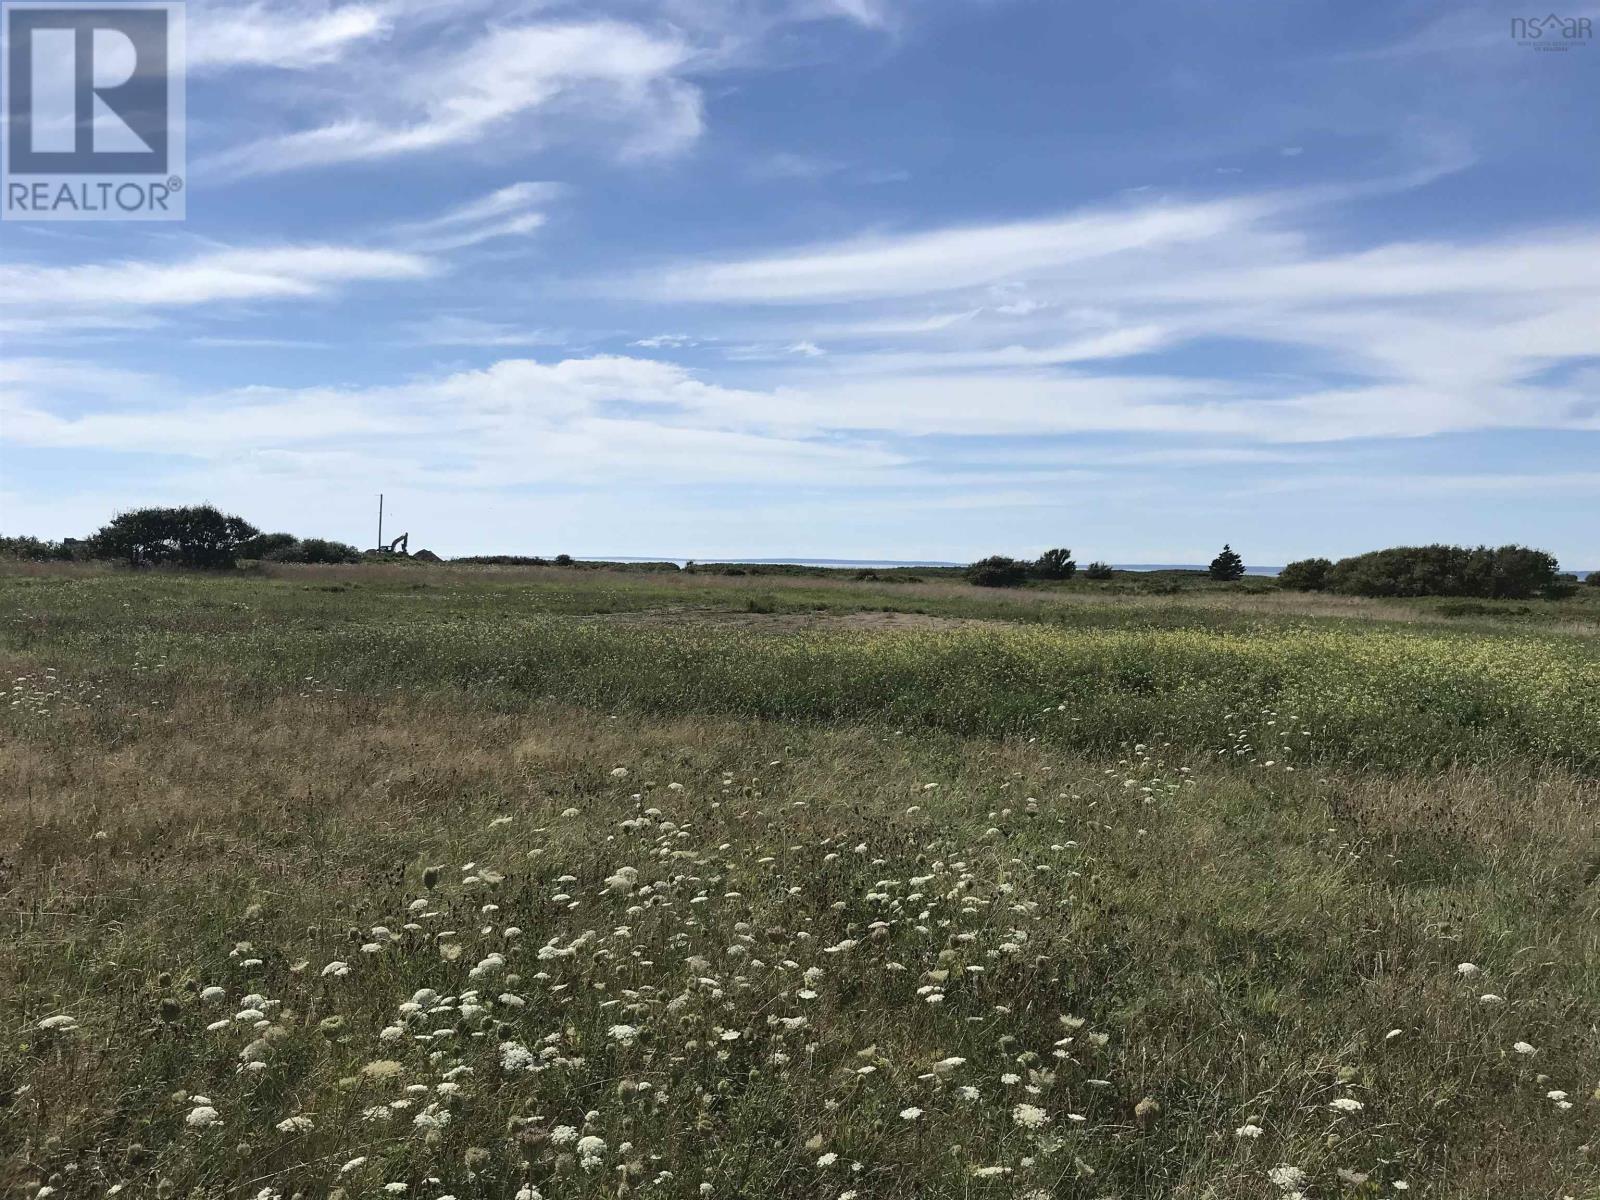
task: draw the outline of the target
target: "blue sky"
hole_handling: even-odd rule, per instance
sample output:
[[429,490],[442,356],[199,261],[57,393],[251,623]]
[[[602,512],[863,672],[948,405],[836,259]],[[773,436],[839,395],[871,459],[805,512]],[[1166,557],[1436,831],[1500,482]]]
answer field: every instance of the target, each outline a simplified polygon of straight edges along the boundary
[[388,494],[388,527],[440,552],[966,559],[1069,545],[1085,560],[1207,561],[1225,539],[1258,564],[1421,541],[1530,542],[1579,569],[1600,565],[1600,43],[1545,53],[1512,40],[1513,5],[1344,0],[1287,5],[1036,0],[376,0],[189,4],[189,218],[181,223],[0,224],[0,530],[82,535],[121,507],[209,500],[269,528],[371,544],[376,492]]

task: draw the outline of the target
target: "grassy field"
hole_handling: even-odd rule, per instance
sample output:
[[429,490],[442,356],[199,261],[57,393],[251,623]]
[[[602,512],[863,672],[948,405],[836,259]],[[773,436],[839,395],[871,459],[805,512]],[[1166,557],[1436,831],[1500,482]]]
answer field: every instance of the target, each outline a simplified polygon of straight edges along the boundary
[[0,745],[0,1183],[13,1195],[244,1196],[910,1198],[1597,1197],[1600,1189],[1600,647],[1596,603],[1392,604],[1216,588],[1157,595],[1088,586],[991,595],[960,584],[397,567],[275,569],[210,578],[58,568],[0,572],[0,650],[10,693]]

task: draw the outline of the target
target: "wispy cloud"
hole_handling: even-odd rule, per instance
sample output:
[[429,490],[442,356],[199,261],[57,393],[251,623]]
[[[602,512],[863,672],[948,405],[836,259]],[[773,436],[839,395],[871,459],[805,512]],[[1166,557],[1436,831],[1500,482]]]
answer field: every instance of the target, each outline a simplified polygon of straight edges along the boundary
[[109,311],[189,307],[217,302],[316,296],[342,284],[364,281],[418,279],[435,269],[426,258],[400,252],[331,245],[285,245],[273,247],[208,251],[169,262],[129,261],[69,266],[0,265],[0,312],[12,307],[22,311],[77,309]]
[[312,3],[266,4],[259,1],[245,4],[190,4],[187,64],[193,70],[206,73],[251,66],[303,71],[336,62],[357,44],[385,35],[391,28],[391,5],[356,3],[335,6]]
[[682,76],[694,49],[680,37],[620,22],[603,20],[571,23],[543,23],[491,29],[463,49],[410,68],[399,88],[392,73],[381,74],[347,103],[348,112],[323,124],[257,140],[221,153],[209,164],[211,169],[236,176],[269,174],[309,167],[379,160],[473,144],[515,127],[522,150],[557,137],[570,137],[601,125],[613,131],[611,146],[617,155],[666,153],[698,137],[701,129],[701,92]]
[[768,257],[682,265],[626,281],[625,287],[643,287],[656,295],[703,302],[793,304],[911,296],[965,289],[1134,251],[1202,241],[1241,228],[1266,207],[1266,201],[1239,199],[1080,212],[1051,219],[948,229],[822,245]]

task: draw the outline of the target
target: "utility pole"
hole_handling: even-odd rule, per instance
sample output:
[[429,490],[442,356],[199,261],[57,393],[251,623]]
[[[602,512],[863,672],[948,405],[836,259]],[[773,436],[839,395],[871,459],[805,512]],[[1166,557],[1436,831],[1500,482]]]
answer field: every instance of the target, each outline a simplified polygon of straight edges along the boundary
[[383,506],[384,498],[381,492],[379,496],[378,517],[378,537],[376,548],[382,550],[384,546],[383,537]]

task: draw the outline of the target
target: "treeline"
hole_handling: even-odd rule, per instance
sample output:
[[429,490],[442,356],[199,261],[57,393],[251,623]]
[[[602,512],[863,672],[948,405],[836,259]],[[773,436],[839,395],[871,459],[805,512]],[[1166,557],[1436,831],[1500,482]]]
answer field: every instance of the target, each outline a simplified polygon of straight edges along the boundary
[[[1019,587],[1029,581],[1056,582],[1071,580],[1080,573],[1070,548],[1052,548],[1031,561],[996,555],[982,559],[970,565],[965,572],[966,579],[978,587]],[[1246,566],[1241,556],[1226,543],[1207,569],[1208,578],[1220,582],[1236,582],[1246,574]],[[1098,581],[1110,580],[1115,574],[1114,567],[1096,560],[1082,569],[1083,578]]]
[[[1282,587],[1291,589],[1373,597],[1464,597],[1490,599],[1562,598],[1576,593],[1577,577],[1560,572],[1557,559],[1549,553],[1517,545],[1465,547],[1437,544],[1425,546],[1388,548],[1334,561],[1324,558],[1310,558],[1287,564],[1277,579]],[[1588,576],[1588,584],[1600,586],[1600,571]]]
[[319,538],[302,539],[287,533],[263,533],[244,518],[224,513],[210,505],[174,507],[149,507],[120,514],[87,538],[50,541],[28,536],[0,537],[0,556],[36,561],[113,561],[136,567],[167,566],[208,570],[233,568],[241,558],[292,563],[353,563],[362,561],[363,553],[348,544]]

